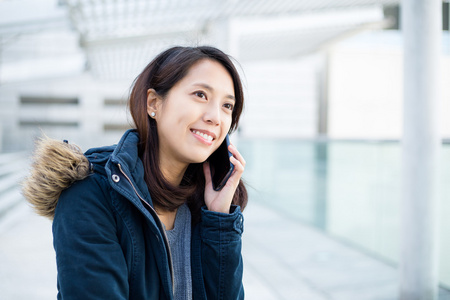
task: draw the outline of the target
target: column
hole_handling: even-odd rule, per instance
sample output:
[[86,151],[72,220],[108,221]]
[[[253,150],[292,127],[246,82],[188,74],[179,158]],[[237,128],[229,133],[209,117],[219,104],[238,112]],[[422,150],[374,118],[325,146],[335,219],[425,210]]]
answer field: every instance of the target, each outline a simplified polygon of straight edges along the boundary
[[404,43],[404,112],[402,147],[402,206],[400,272],[400,300],[437,299],[438,285],[438,191],[439,155],[441,144],[441,137],[439,131],[440,74],[439,65],[441,53],[442,0],[404,0],[402,4],[402,27]]

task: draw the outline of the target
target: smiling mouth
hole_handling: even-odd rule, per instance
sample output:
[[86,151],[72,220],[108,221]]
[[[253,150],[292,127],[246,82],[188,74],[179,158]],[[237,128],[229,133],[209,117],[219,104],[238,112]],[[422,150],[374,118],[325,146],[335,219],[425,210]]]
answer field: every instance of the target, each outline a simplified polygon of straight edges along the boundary
[[191,130],[194,134],[199,136],[203,138],[208,141],[213,141],[214,139],[214,137],[205,133],[203,133],[197,130]]

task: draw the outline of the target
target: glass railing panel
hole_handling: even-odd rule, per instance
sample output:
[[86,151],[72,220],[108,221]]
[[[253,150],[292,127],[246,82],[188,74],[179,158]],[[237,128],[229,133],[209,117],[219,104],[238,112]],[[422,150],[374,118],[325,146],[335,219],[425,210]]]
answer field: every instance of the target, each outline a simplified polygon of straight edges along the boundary
[[[290,217],[324,230],[329,234],[346,242],[383,260],[394,264],[398,263],[401,190],[401,148],[399,142],[362,142],[283,140],[284,139],[260,140],[240,140],[239,147],[247,162],[245,178],[249,186],[250,201],[260,201]],[[446,286],[450,286],[450,256],[445,254],[450,252],[450,240],[446,237],[450,236],[450,180],[450,145],[446,144],[442,147],[440,192],[441,196],[440,217],[440,280]]]

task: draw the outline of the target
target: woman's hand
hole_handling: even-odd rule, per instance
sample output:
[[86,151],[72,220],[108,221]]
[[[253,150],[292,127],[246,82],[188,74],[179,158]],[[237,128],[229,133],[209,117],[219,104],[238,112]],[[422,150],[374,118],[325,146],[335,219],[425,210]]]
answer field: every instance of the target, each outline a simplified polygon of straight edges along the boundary
[[203,169],[205,177],[205,192],[204,197],[208,210],[212,211],[225,213],[229,213],[230,208],[233,197],[242,175],[243,174],[246,162],[242,156],[235,147],[231,144],[227,149],[234,155],[230,157],[230,161],[234,166],[234,170],[232,174],[224,186],[220,191],[216,191],[213,189],[209,164],[208,162],[203,163]]

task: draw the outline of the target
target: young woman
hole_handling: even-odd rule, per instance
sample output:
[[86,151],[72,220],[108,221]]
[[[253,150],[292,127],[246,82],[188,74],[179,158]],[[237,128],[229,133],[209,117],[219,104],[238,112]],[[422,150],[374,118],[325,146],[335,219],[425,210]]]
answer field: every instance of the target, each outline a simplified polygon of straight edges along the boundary
[[58,273],[58,299],[242,299],[244,295],[242,281],[241,235],[243,231],[243,218],[241,213],[247,202],[247,191],[240,179],[245,167],[245,160],[233,145],[229,146],[234,171],[220,192],[213,189],[207,159],[222,143],[228,133],[236,129],[244,102],[240,78],[231,60],[221,51],[212,47],[174,47],[158,55],[136,79],[129,100],[129,108],[137,129],[127,131],[117,145],[91,149],[83,155],[77,147],[66,142],[44,139],[38,145],[31,174],[24,184],[24,194],[39,213],[53,219],[53,231]]

